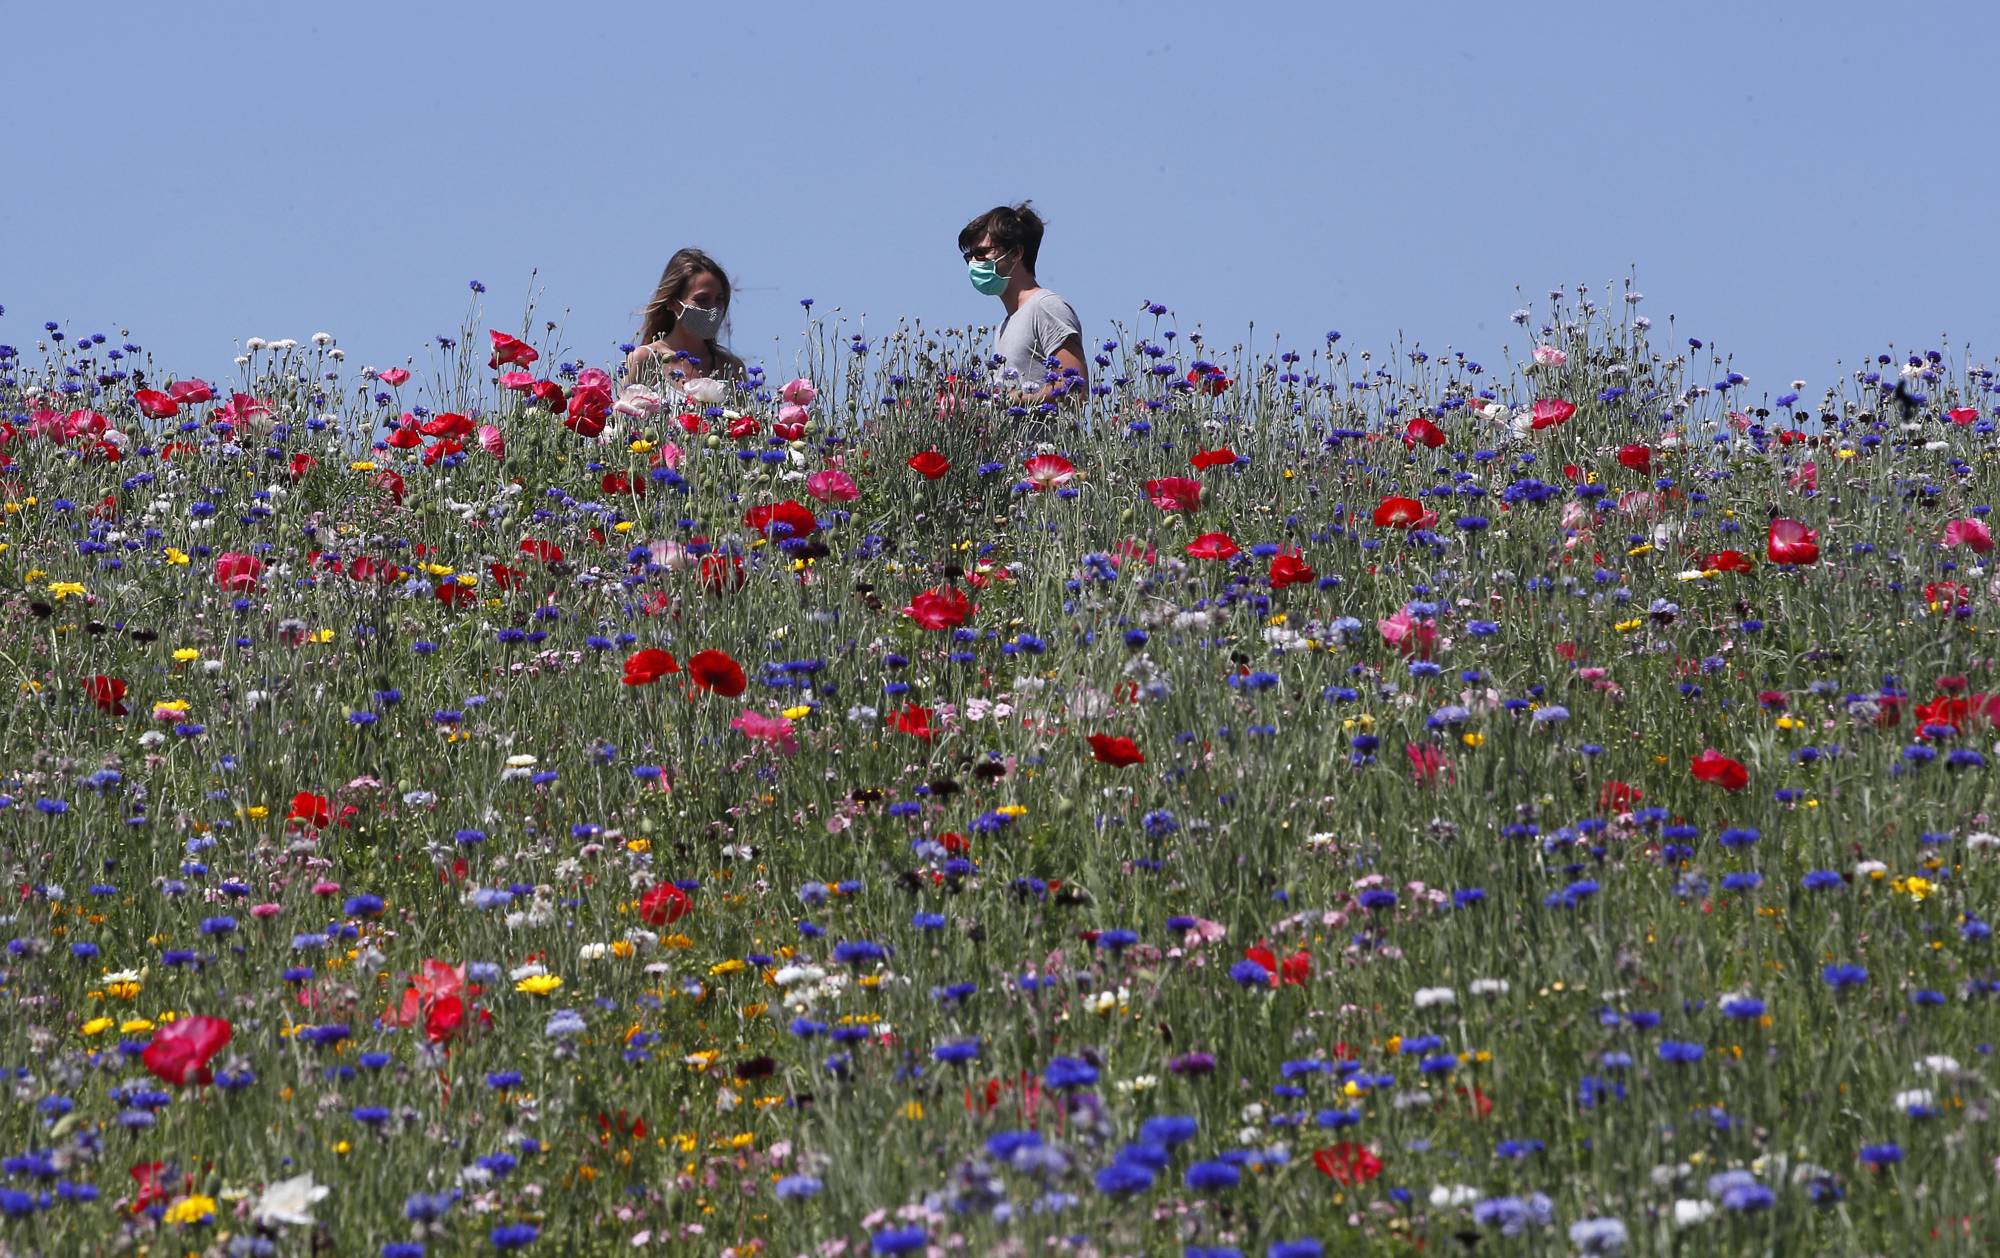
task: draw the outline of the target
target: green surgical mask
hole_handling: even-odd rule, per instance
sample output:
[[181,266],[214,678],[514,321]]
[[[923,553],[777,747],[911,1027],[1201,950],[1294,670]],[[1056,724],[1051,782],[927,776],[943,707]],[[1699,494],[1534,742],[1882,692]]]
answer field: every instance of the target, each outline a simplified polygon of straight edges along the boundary
[[1011,277],[999,274],[993,261],[983,260],[968,262],[968,273],[970,281],[975,289],[983,295],[996,296],[1005,291]]

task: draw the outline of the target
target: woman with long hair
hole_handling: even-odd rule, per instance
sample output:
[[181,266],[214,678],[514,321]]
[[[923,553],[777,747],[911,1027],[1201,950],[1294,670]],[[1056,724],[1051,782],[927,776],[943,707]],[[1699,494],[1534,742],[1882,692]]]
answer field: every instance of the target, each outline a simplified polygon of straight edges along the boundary
[[712,258],[700,249],[682,248],[669,259],[645,312],[636,347],[627,359],[627,379],[638,383],[666,383],[680,387],[701,377],[732,381],[743,378],[745,364],[718,341],[727,317],[732,288],[728,276]]

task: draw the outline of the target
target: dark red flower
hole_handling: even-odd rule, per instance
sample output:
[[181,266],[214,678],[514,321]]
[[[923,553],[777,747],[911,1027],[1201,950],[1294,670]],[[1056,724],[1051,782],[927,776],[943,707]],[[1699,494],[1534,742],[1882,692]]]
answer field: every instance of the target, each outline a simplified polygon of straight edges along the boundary
[[697,580],[704,590],[713,593],[726,593],[743,587],[747,581],[743,558],[736,555],[709,554],[702,557],[697,569]]
[[1204,471],[1215,467],[1232,466],[1237,462],[1238,456],[1226,446],[1215,450],[1201,451],[1190,457],[1190,465],[1197,470]]
[[533,538],[524,538],[517,547],[520,553],[526,554],[545,563],[553,564],[562,562],[564,554],[560,547],[549,541]]
[[1092,750],[1093,758],[1098,762],[1115,767],[1123,767],[1145,762],[1145,757],[1132,738],[1092,733],[1087,740]]
[[265,565],[262,560],[251,554],[240,552],[225,552],[216,558],[213,570],[215,584],[224,591],[241,592],[254,592],[258,587],[260,577]]
[[1650,474],[1652,470],[1652,450],[1643,444],[1627,444],[1617,451],[1617,460],[1622,466],[1642,474]]
[[1725,572],[1748,572],[1754,570],[1754,564],[1740,552],[1735,550],[1726,550],[1706,555],[1701,560],[1701,569]]
[[687,668],[688,674],[698,688],[731,698],[741,695],[747,684],[744,672],[735,660],[723,651],[710,649],[699,652],[690,659]]
[[917,455],[908,460],[908,466],[927,479],[936,479],[950,470],[950,463],[941,454],[934,450],[928,450]]
[[934,713],[932,709],[913,704],[891,713],[887,722],[897,731],[925,741],[930,740],[936,732],[929,724]]

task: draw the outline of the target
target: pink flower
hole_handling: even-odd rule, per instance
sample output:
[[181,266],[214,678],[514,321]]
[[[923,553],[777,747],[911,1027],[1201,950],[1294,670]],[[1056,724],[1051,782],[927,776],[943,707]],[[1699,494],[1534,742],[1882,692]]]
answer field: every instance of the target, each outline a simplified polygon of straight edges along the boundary
[[787,756],[796,754],[798,747],[793,731],[793,722],[787,718],[766,716],[746,708],[741,714],[731,722],[731,727],[753,740],[770,743]]
[[804,405],[785,401],[779,408],[777,422],[784,425],[799,425],[805,423],[809,417],[809,412]]
[[663,466],[676,471],[684,458],[681,448],[670,442],[662,442],[652,455],[652,461],[655,466]]
[[1549,367],[1559,367],[1566,364],[1566,353],[1551,345],[1543,344],[1537,346],[1532,352],[1533,361],[1538,365]]
[[514,370],[502,374],[499,378],[499,383],[501,387],[510,391],[524,392],[533,387],[535,380],[533,373],[523,370]]
[[251,916],[260,920],[267,919],[277,916],[282,910],[282,906],[276,903],[266,902],[254,905],[249,909]]
[[1971,517],[1949,521],[1943,531],[1942,544],[1947,547],[1965,546],[1980,554],[1992,553],[1994,545],[1989,527],[1982,521]]
[[339,895],[342,889],[340,883],[324,880],[313,883],[312,892],[316,895],[324,897]]
[[1076,469],[1070,461],[1058,455],[1045,454],[1029,458],[1024,465],[1028,478],[1028,482],[1037,492],[1062,487],[1076,476]]
[[1808,460],[1790,474],[1788,481],[1791,488],[1798,489],[1802,487],[1806,490],[1816,492],[1818,488],[1816,462]]
[[477,441],[481,448],[496,458],[505,458],[505,440],[500,428],[491,424],[481,424],[476,431]]
[[1419,621],[1413,618],[1406,607],[1387,619],[1378,619],[1378,630],[1385,641],[1406,656],[1414,654],[1421,658],[1428,658],[1439,634],[1436,626],[1428,621]]
[[1425,784],[1434,783],[1442,773],[1450,781],[1456,782],[1448,762],[1437,747],[1432,744],[1406,743],[1406,754],[1410,762],[1414,780]]
[[575,387],[580,389],[601,388],[607,391],[612,391],[615,387],[613,379],[609,373],[602,368],[590,367],[582,369],[577,378]]
[[801,408],[808,407],[815,401],[818,395],[816,387],[808,378],[797,378],[784,385],[780,395],[784,402]]
[[859,497],[858,486],[847,473],[834,469],[824,469],[807,477],[806,488],[809,496],[823,502],[852,501]]

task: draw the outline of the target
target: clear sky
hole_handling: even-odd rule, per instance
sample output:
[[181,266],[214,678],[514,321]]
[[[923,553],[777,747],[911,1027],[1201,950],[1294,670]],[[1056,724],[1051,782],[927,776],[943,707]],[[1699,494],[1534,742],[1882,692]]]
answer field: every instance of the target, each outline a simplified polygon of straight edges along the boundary
[[175,373],[225,375],[240,340],[334,333],[355,365],[389,366],[458,326],[477,277],[491,326],[518,328],[531,273],[570,350],[605,363],[627,339],[667,256],[683,243],[707,247],[737,278],[731,342],[781,372],[795,360],[804,296],[881,326],[904,313],[937,325],[992,321],[999,304],[972,291],[954,247],[957,228],[993,203],[1031,196],[1050,220],[1039,277],[1072,300],[1093,340],[1150,298],[1226,345],[1247,330],[1311,342],[1336,327],[1357,347],[1405,337],[1491,361],[1521,337],[1506,315],[1554,286],[1621,279],[1635,266],[1645,315],[1722,346],[1764,395],[1884,347],[1971,346],[1983,362],[1996,345],[1995,5],[1819,3],[1222,5],[1213,3],[549,5],[8,5],[0,165],[0,340],[27,347],[45,319],[79,332],[128,330]]

